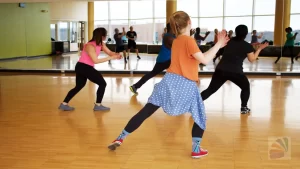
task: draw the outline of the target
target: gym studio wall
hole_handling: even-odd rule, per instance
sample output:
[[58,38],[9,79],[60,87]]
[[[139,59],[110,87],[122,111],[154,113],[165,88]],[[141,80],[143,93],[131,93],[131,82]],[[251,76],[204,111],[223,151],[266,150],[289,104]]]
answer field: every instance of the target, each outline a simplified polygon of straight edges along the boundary
[[[9,58],[22,57],[26,56],[28,57],[32,56],[47,55],[51,53],[50,21],[49,7],[49,3],[26,3],[24,8],[19,7],[18,3],[0,3],[0,20],[1,24],[0,29],[0,59]],[[44,12],[41,11],[44,10]]]

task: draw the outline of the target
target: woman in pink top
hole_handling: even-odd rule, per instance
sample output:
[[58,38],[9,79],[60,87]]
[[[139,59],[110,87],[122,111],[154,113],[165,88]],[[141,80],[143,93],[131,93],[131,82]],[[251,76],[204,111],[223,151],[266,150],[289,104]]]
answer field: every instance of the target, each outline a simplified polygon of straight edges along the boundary
[[[117,53],[110,51],[102,41],[106,39],[107,33],[106,28],[98,28],[93,31],[93,37],[84,47],[79,60],[75,67],[76,77],[76,84],[75,88],[71,89],[62,103],[60,104],[59,109],[66,111],[71,111],[75,109],[67,104],[85,85],[88,79],[94,83],[99,85],[97,92],[97,99],[94,107],[94,111],[101,111],[110,110],[110,108],[106,107],[101,104],[104,94],[106,86],[106,82],[101,74],[94,68],[94,64],[105,62],[114,59],[121,59],[121,55]],[[101,49],[110,56],[102,59],[98,59]]]

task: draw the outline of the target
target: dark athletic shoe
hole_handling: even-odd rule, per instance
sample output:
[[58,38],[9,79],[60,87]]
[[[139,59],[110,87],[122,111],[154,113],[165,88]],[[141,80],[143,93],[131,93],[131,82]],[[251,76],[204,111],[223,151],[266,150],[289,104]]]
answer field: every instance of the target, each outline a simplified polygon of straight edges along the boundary
[[141,59],[140,56],[137,56],[138,59]]
[[251,110],[250,109],[246,107],[242,107],[241,110],[241,114],[246,114],[250,113]]
[[132,86],[130,86],[131,93],[132,91],[134,94],[138,94],[137,90],[133,84]]

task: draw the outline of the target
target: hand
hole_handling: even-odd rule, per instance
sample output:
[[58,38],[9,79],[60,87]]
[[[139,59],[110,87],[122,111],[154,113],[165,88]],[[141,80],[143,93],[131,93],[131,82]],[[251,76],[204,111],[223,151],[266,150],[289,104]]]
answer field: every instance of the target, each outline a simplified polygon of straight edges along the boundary
[[190,35],[196,34],[194,33],[196,32],[195,29],[191,29],[190,31]]
[[114,60],[117,59],[118,59],[118,60],[122,58],[122,55],[119,53],[115,53],[115,54],[110,57]]
[[217,36],[218,42],[217,43],[221,44],[221,48],[227,45],[227,43],[230,39],[227,34],[226,30],[222,30],[221,32],[218,32]]
[[262,50],[268,46],[269,46],[269,43],[267,42],[262,44],[261,44],[258,49],[261,50]]
[[297,32],[294,34],[297,35],[299,33]]
[[211,34],[210,33],[210,31],[208,31],[204,34],[207,35]]

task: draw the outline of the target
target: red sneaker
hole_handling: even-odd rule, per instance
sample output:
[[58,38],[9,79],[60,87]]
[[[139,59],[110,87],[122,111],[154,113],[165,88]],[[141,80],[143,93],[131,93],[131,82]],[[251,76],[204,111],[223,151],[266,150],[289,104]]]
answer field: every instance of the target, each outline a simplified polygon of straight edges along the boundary
[[201,148],[200,147],[200,152],[199,153],[193,152],[191,154],[192,158],[200,158],[204,156],[208,155],[208,151]]
[[116,140],[111,143],[108,147],[110,150],[116,150],[116,148],[120,146],[123,142],[123,140],[121,139],[117,140]]

